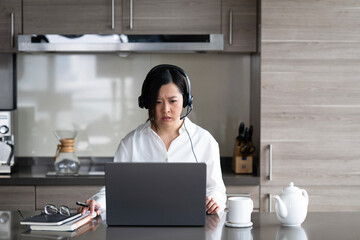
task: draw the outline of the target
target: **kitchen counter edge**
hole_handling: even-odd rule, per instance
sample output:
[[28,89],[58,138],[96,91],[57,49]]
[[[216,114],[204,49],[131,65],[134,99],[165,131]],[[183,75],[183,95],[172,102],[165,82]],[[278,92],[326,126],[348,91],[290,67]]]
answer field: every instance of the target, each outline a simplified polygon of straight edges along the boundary
[[[105,185],[105,179],[104,175],[97,176],[99,175],[63,176],[45,176],[49,172],[54,171],[53,162],[52,158],[48,157],[19,157],[15,159],[16,163],[12,170],[12,174],[0,174],[0,186],[65,186],[92,186]],[[254,174],[240,175],[233,172],[231,168],[231,157],[221,157],[221,163],[223,178],[225,185],[230,186],[256,186],[260,184],[260,178]],[[106,162],[110,162],[114,158],[108,157],[80,157],[81,165],[80,172],[84,173],[89,172],[94,172],[103,171],[104,165]]]

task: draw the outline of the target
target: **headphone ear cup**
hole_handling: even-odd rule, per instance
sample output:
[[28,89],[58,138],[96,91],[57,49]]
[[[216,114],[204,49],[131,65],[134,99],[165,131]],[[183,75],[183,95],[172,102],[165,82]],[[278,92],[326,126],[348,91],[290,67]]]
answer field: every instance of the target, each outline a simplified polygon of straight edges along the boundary
[[143,96],[141,95],[140,97],[139,95],[138,102],[139,107],[143,109],[143,108],[148,109],[149,107]]
[[187,106],[192,107],[193,101],[193,97],[194,96],[190,95],[187,97],[189,98],[187,102]]
[[188,107],[188,95],[184,94],[183,97],[183,107],[184,109],[187,105]]
[[191,107],[193,100],[193,96],[191,95],[183,95],[183,100],[184,98],[183,103],[183,108],[187,107],[187,106]]
[[142,95],[138,97],[138,104],[140,108],[144,108],[144,105]]

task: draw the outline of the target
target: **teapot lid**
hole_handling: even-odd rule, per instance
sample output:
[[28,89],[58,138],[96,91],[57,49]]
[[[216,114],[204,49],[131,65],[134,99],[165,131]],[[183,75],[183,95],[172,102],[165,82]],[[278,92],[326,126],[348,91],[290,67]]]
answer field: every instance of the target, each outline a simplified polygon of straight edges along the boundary
[[301,193],[300,189],[297,187],[295,187],[293,182],[290,182],[289,186],[284,188],[282,191],[283,194],[296,193]]

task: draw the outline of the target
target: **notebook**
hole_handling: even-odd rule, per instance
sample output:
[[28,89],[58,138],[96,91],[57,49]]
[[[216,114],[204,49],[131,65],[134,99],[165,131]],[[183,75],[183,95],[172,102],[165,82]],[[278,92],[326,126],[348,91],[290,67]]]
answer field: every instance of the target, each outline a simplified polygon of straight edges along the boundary
[[41,225],[33,224],[35,225],[30,225],[30,229],[33,230],[38,230],[45,231],[43,230],[50,231],[73,231],[85,225],[91,221],[96,217],[96,213],[90,214],[89,210],[88,212],[81,216],[65,223],[61,225],[53,226],[55,225]]
[[52,226],[61,225],[72,220],[79,218],[81,215],[81,213],[71,213],[71,215],[70,216],[66,216],[59,214],[53,214],[49,215],[43,214],[36,215],[25,219],[20,222],[21,225],[43,225]]
[[201,226],[205,225],[206,173],[206,163],[158,163],[105,163],[105,170],[106,198],[106,217],[107,225],[148,226]]

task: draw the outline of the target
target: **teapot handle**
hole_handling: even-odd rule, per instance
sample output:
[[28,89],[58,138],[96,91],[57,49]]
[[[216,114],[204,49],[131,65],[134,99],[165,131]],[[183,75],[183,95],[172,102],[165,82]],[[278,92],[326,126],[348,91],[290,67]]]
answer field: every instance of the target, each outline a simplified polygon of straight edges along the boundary
[[309,202],[309,198],[306,190],[304,189],[300,189],[302,193],[306,200],[306,204],[307,206]]

